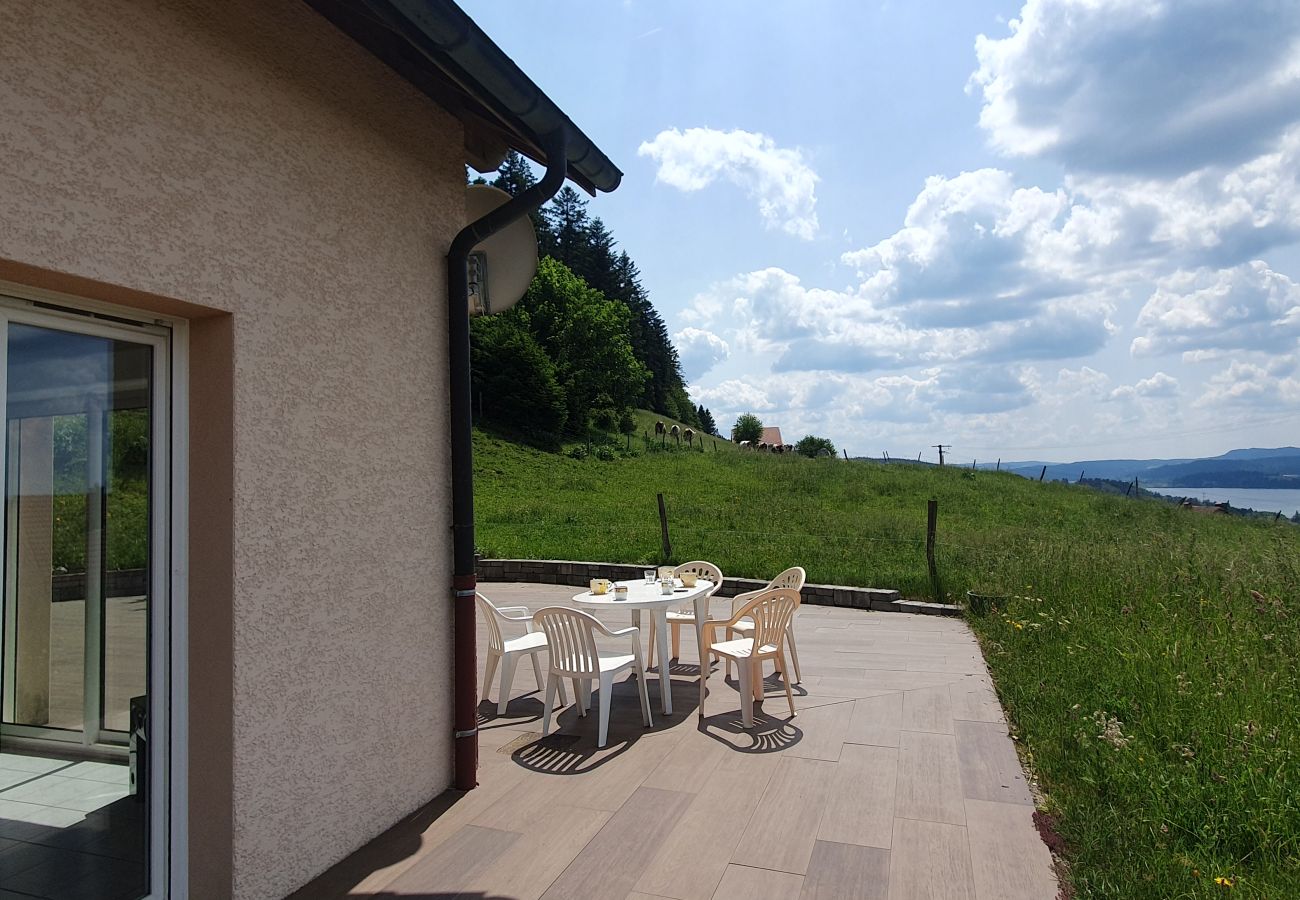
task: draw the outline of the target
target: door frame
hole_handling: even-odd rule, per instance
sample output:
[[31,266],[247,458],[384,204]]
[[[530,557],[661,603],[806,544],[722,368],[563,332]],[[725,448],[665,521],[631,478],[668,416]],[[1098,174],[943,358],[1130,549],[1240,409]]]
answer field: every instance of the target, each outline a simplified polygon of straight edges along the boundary
[[[149,623],[149,693],[151,698],[148,747],[150,805],[149,828],[150,897],[186,897],[188,893],[188,586],[189,332],[186,320],[0,281],[0,411],[7,402],[7,329],[9,321],[149,344],[155,348],[151,376],[156,394],[151,400],[151,449],[150,476],[157,491],[150,504],[151,549]],[[8,525],[7,516],[0,516],[0,535]]]

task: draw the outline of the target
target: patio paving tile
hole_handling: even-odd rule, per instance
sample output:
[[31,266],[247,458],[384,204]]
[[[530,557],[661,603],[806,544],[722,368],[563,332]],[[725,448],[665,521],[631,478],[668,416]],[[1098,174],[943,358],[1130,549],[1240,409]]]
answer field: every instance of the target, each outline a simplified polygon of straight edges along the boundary
[[785,756],[780,761],[731,859],[733,863],[800,874],[805,871],[825,806],[835,765],[828,761]]
[[799,875],[737,865],[729,865],[717,890],[713,895],[713,900],[754,900],[759,897],[768,900],[799,900],[803,887],[804,878]]
[[692,795],[641,787],[592,839],[542,896],[548,900],[605,900],[611,897],[624,896],[631,891],[653,854],[668,836],[693,799]]
[[1008,738],[1006,726],[999,723],[990,723],[961,721],[956,723],[956,744],[964,798],[1033,805],[1033,800],[1013,745]]
[[[633,900],[713,900],[717,898],[857,898],[1004,900],[1055,896],[1050,857],[1034,829],[1023,774],[976,642],[962,621],[810,605],[796,619],[804,678],[794,688],[797,717],[789,718],[782,680],[768,673],[754,729],[741,727],[739,686],[716,665],[708,679],[707,719],[698,717],[698,668],[688,640],[685,658],[672,666],[673,716],[661,716],[657,675],[648,684],[655,725],[643,726],[634,679],[615,683],[608,747],[596,748],[597,714],[580,718],[572,705],[554,710],[551,737],[540,738],[542,705],[530,666],[521,664],[504,717],[492,702],[479,704],[480,786],[469,793],[446,792],[300,890],[297,899],[359,896]],[[483,591],[498,604],[539,607],[567,603],[576,587],[490,584]],[[625,610],[599,616],[613,628],[628,624]],[[480,626],[479,667],[485,658],[486,634]]]
[[955,739],[949,734],[903,731],[900,740],[896,808],[896,815],[905,818],[960,825],[966,824]]
[[1050,853],[1037,835],[1032,822],[1033,808],[1028,806],[968,799],[966,803],[969,843],[975,893],[978,900],[1054,900],[1057,890]]
[[832,776],[829,798],[817,834],[819,840],[889,849],[891,844],[898,765],[898,750],[893,748],[845,744],[835,772]]
[[889,888],[890,851],[876,848],[817,840],[805,877],[800,900],[887,900]]
[[967,829],[953,825],[896,818],[889,876],[889,900],[978,900],[974,891],[967,838]]
[[892,692],[881,696],[856,699],[844,740],[848,743],[898,747],[902,721],[903,692]]

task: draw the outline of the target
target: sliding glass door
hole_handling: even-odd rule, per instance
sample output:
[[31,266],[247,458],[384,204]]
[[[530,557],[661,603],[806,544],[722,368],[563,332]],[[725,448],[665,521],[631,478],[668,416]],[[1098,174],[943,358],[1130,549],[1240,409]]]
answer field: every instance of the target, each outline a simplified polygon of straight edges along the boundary
[[[3,655],[0,659],[0,765],[33,770],[32,778],[0,780],[1,818],[31,816],[32,841],[55,847],[70,859],[49,866],[51,882],[30,875],[27,892],[62,891],[61,872],[83,871],[87,890],[103,889],[99,873],[131,894],[145,895],[165,871],[156,852],[166,834],[170,519],[169,382],[170,331],[160,326],[0,297],[0,395],[4,410],[3,457]],[[112,849],[80,852],[80,838],[49,834],[48,826],[79,830]]]

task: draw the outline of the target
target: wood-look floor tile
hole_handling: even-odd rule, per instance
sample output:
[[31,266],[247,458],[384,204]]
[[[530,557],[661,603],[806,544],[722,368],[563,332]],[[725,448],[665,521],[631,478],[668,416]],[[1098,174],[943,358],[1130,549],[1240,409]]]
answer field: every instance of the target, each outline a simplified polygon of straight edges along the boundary
[[959,720],[1004,723],[1005,719],[996,694],[986,677],[960,680],[949,685],[949,689],[953,718]]
[[779,754],[759,754],[728,751],[706,786],[701,790],[643,871],[635,886],[639,891],[673,897],[679,900],[708,900],[713,894],[741,838],[744,825],[749,821],[780,761]]
[[1032,820],[1033,809],[1019,804],[1009,804],[967,799],[966,803],[968,835],[975,893],[978,900],[1052,900],[1057,896],[1058,886],[1052,867],[1051,855],[1039,836]]
[[1006,726],[1000,723],[957,721],[955,725],[955,738],[964,798],[1032,805],[1033,800],[1013,744],[1008,735]]
[[486,896],[510,897],[514,900],[537,900],[609,821],[613,814],[605,811],[565,806],[553,806],[539,812],[522,826],[520,837],[516,842],[470,876],[464,889],[467,895],[477,891]]
[[612,897],[623,897],[630,893],[646,866],[694,799],[695,795],[640,787],[564,870],[543,895],[548,900],[607,900]]
[[385,893],[412,894],[442,892],[450,894],[469,888],[474,875],[508,850],[519,838],[519,834],[474,826],[465,826],[429,853],[422,856],[411,866],[383,887]]
[[958,769],[958,759],[955,740],[953,735],[903,731],[900,738],[896,803],[896,816],[957,825],[965,824],[964,799]]
[[782,900],[799,900],[802,891],[804,878],[800,875],[732,864],[728,866],[712,900]]
[[942,733],[952,733],[952,723],[951,704],[947,684],[940,686],[905,691],[903,695],[902,727],[904,730]]
[[844,739],[846,743],[865,744],[897,747],[902,726],[903,692],[899,691],[870,698],[855,699],[852,715]]
[[696,731],[689,731],[650,773],[642,782],[642,786],[688,793],[697,793],[705,787],[720,762],[729,751],[722,744]]
[[800,731],[800,739],[787,750],[790,755],[811,759],[838,760],[849,723],[851,707],[834,705],[802,709],[792,724]]
[[887,900],[889,887],[890,850],[817,840],[804,880],[801,900]]
[[849,744],[845,744],[839,761],[831,778],[831,787],[817,835],[820,841],[855,844],[888,849],[892,838],[898,763],[898,750],[894,748]]
[[784,756],[780,761],[731,859],[733,863],[800,874],[805,871],[822,815],[836,764],[826,761]]
[[970,856],[965,827],[899,818],[895,823],[889,878],[889,900],[978,900],[973,887]]

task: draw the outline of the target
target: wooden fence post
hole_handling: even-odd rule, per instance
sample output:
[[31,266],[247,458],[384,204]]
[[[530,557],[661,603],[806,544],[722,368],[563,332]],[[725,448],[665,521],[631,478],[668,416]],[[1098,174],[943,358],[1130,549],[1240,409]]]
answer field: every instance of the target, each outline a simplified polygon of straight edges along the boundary
[[1000,458],[998,458],[995,470],[1000,472]]
[[849,458],[847,454],[847,450],[846,448],[842,448],[843,455],[845,460],[848,461]]
[[1037,480],[1041,483],[1042,482],[1046,472],[1047,467],[1048,466],[1044,465],[1040,474],[1040,478]]
[[938,506],[937,499],[931,498],[927,503],[926,557],[932,588],[936,602],[942,603],[944,600],[938,576],[934,552],[937,526],[937,514]]
[[671,548],[669,536],[668,523],[665,503],[663,494],[658,492],[657,496],[658,510],[661,528],[661,539],[664,562],[667,563],[671,560]]

